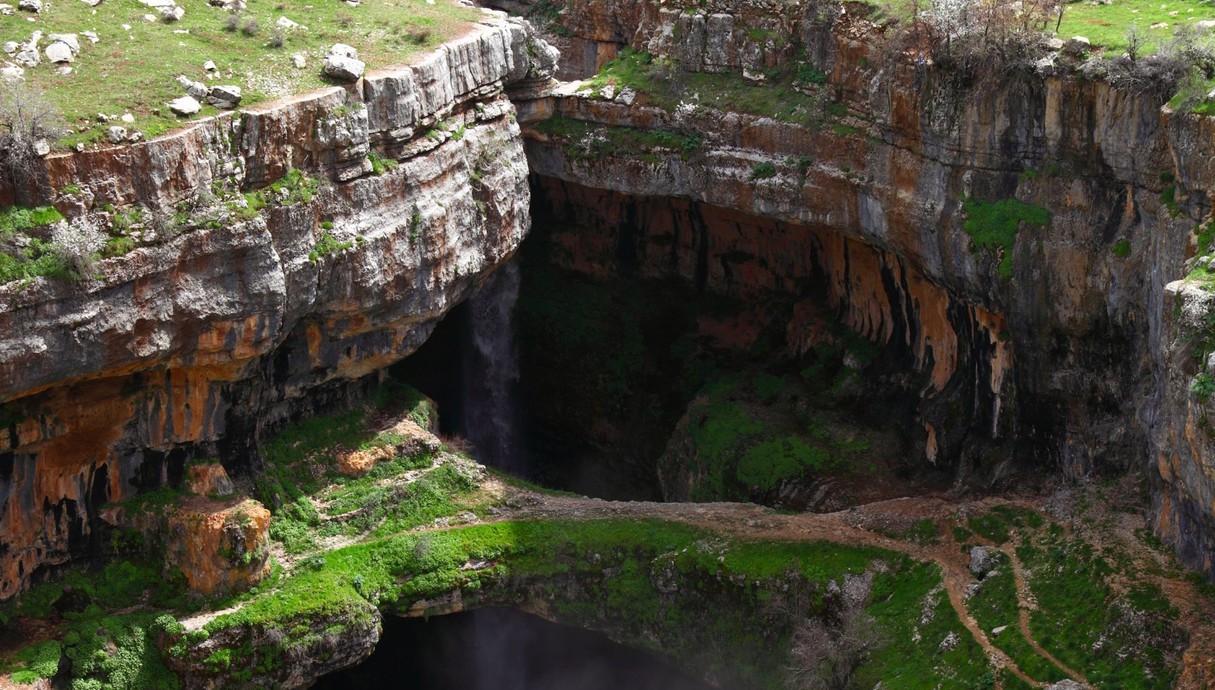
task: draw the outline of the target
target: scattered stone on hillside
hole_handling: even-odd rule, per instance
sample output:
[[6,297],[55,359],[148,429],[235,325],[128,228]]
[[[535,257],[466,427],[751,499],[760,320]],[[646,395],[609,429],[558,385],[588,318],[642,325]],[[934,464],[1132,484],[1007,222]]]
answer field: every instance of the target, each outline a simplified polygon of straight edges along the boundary
[[105,123],[109,121],[109,116],[104,113],[97,113],[96,118],[97,122],[101,123]]
[[35,41],[22,46],[14,57],[14,62],[23,67],[35,67],[41,63],[41,58]]
[[203,63],[203,69],[208,72],[214,72],[218,71],[217,65],[212,60],[208,60]]
[[86,4],[92,7],[95,7],[101,4],[104,0],[81,0]]
[[92,31],[82,31],[81,34],[83,36],[91,43],[96,43],[100,40],[99,35]]
[[45,139],[39,139],[34,142],[34,148],[35,154],[41,157],[44,157],[50,153],[51,149],[50,142]]
[[238,106],[242,97],[240,87],[232,85],[220,85],[211,87],[206,98],[208,103],[218,108],[225,109],[232,109]]
[[201,104],[197,99],[191,96],[185,96],[172,100],[168,104],[169,109],[178,116],[191,116],[197,114],[201,109]]
[[1067,679],[1050,685],[1045,688],[1045,690],[1086,690],[1087,687],[1071,679]]
[[142,140],[144,136],[143,132],[139,131],[135,131],[130,134],[127,138],[128,143],[136,143]]
[[970,558],[969,569],[976,576],[981,578],[985,577],[995,568],[997,561],[992,550],[987,547],[981,546],[974,546],[970,552]]
[[12,5],[6,4],[0,4],[0,15],[9,16],[14,14],[15,10]]
[[277,27],[287,30],[292,30],[301,27],[298,23],[284,16],[280,16],[276,22]]
[[19,0],[18,9],[35,13],[40,13],[43,6],[41,0]]
[[127,136],[127,131],[125,127],[117,126],[111,126],[107,131],[107,138],[111,143],[118,144],[124,142]]
[[161,19],[165,21],[173,22],[180,21],[184,16],[185,12],[185,8],[178,5],[170,7],[165,7],[160,9]]
[[58,73],[65,75],[73,73],[73,68],[67,65],[63,65],[58,68]]
[[119,119],[124,123],[129,124],[134,122],[135,120],[134,116],[129,112],[123,114]]
[[615,100],[627,106],[631,106],[635,102],[637,95],[635,90],[625,87],[620,91]]
[[1050,37],[1045,44],[1048,49],[1054,51],[1060,50],[1064,47],[1065,43],[1063,40],[1057,37]]
[[1166,29],[1169,27],[1169,23],[1165,22],[1160,22],[1149,25],[1149,29],[1155,30]]
[[1202,20],[1195,23],[1195,27],[1200,30],[1210,30],[1215,29],[1215,20]]
[[47,37],[49,41],[62,43],[68,46],[74,55],[78,53],[80,49],[80,44],[77,35],[73,33],[74,34],[49,34]]
[[993,628],[991,631],[992,636],[997,637],[1003,633],[1007,629],[1008,625],[1003,625]]
[[1064,52],[1070,55],[1078,56],[1090,51],[1091,47],[1091,42],[1087,37],[1081,36],[1074,36],[1065,42],[1063,49]]
[[951,651],[956,648],[960,641],[959,635],[955,632],[951,630],[939,645],[939,651],[943,653],[946,652]]
[[179,84],[186,92],[190,96],[196,99],[205,99],[209,93],[210,89],[207,85],[201,82],[192,80],[188,77],[184,75],[178,75],[177,80]]
[[8,65],[0,68],[0,79],[2,79],[6,82],[13,82],[21,80],[24,78],[24,69],[21,67],[13,65]]
[[76,55],[68,44],[57,41],[48,45],[44,50],[46,57],[50,62],[59,64],[72,62]]
[[295,67],[299,69],[302,69],[306,67],[306,59],[304,55],[298,53],[292,56],[292,60]]
[[2,47],[3,50],[6,54],[11,56],[15,54],[20,46],[21,45],[14,41],[9,41],[4,43]]
[[365,69],[365,64],[358,59],[358,50],[349,45],[339,43],[332,46],[323,62],[323,72],[328,76],[337,80],[351,82],[356,81],[362,77]]

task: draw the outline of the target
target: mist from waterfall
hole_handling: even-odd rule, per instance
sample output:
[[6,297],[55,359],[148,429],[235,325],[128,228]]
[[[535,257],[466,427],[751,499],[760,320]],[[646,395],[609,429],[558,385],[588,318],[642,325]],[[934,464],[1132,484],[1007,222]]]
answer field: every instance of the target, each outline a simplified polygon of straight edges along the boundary
[[514,312],[520,289],[520,272],[516,261],[512,260],[497,270],[483,288],[469,300],[470,314],[470,343],[464,350],[463,382],[464,410],[463,428],[481,463],[517,474],[523,470],[520,454],[519,421],[516,399],[519,377],[519,353],[515,329]]

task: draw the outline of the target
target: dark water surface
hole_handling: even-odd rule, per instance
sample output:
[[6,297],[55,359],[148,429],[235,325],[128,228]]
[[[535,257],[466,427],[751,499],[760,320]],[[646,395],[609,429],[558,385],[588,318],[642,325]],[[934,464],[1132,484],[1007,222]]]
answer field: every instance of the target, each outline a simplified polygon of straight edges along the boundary
[[612,642],[601,634],[560,625],[511,609],[486,609],[423,620],[385,616],[383,636],[374,655],[360,666],[323,677],[314,687],[320,690],[353,690],[357,688],[381,688],[406,690],[711,690],[712,686],[692,679],[653,656]]

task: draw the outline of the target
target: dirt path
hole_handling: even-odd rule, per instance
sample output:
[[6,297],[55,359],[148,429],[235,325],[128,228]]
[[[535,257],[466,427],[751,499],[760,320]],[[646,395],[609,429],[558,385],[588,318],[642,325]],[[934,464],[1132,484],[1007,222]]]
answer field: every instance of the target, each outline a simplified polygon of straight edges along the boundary
[[[1032,634],[1030,627],[1030,615],[1037,607],[1029,588],[1022,563],[1016,553],[1015,548],[1003,549],[1010,561],[1014,577],[1018,607],[1018,626],[1024,638],[1033,650],[1040,656],[1048,660],[1074,680],[1086,686],[1091,685],[1084,675],[1066,665],[1039,644]],[[1012,541],[1017,540],[1014,533]]]
[[[1006,669],[1022,681],[1036,687],[1045,686],[1021,670],[1009,656],[994,645],[965,606],[966,589],[974,581],[965,558],[951,539],[936,545],[922,545],[895,539],[852,525],[855,510],[826,513],[776,514],[753,504],[725,503],[692,504],[637,502],[612,502],[604,500],[530,494],[534,502],[511,517],[543,519],[659,518],[703,528],[716,532],[741,538],[800,541],[823,541],[851,546],[869,546],[907,554],[917,559],[934,562],[941,568],[944,588],[952,608],[995,667]],[[939,499],[895,499],[865,506],[865,510],[881,512],[884,507],[907,508],[907,502],[917,502],[917,507],[941,510],[945,503]]]

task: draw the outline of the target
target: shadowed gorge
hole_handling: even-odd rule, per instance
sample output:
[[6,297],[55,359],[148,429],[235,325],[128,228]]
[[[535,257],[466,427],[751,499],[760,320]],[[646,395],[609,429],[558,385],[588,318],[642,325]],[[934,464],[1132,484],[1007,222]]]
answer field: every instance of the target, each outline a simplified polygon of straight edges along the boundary
[[[1215,8],[1198,0],[1104,2],[893,0],[494,0],[495,9],[413,0],[265,7],[116,0],[88,9],[27,1],[0,13],[8,60],[0,70],[0,515],[0,685],[52,690],[355,687],[647,687],[812,690],[1195,689],[1215,686],[1215,231]],[[127,64],[163,49],[167,57],[137,90]]]

